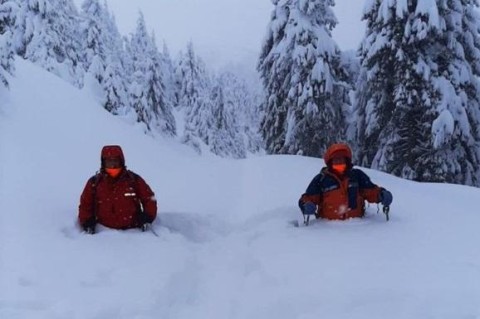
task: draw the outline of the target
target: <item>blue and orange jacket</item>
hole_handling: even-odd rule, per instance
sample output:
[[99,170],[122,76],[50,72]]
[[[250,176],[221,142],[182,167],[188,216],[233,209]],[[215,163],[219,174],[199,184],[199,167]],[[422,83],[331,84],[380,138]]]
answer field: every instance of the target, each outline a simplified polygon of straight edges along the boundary
[[341,177],[332,172],[325,166],[320,173],[313,178],[306,191],[301,197],[299,201],[299,205],[302,210],[305,202],[314,202],[317,206],[317,212],[316,217],[337,220],[341,220],[358,217],[363,217],[365,209],[365,201],[372,203],[378,203],[381,188],[373,183],[365,173],[359,169],[351,168]]

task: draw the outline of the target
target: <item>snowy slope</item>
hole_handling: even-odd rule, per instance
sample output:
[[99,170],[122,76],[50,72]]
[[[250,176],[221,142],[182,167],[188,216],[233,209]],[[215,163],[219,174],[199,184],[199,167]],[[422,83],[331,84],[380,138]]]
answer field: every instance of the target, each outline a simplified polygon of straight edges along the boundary
[[[366,169],[374,181],[390,189],[395,194],[389,223],[373,204],[366,219],[341,222],[319,222],[307,228],[292,228],[287,222],[300,217],[295,202],[323,163],[317,159],[288,156],[253,157],[245,160],[227,160],[209,156],[199,157],[190,150],[170,140],[156,140],[143,134],[142,129],[110,115],[97,104],[88,90],[79,91],[53,76],[23,61],[17,61],[17,74],[9,94],[0,101],[0,318],[136,319],[165,318],[268,318],[283,319],[302,318],[480,318],[480,251],[478,247],[480,218],[478,211],[479,189],[454,185],[420,184]],[[79,195],[87,179],[98,167],[101,146],[112,143],[122,144],[129,168],[143,176],[156,192],[159,203],[159,221],[154,225],[160,237],[134,230],[124,232],[102,229],[94,237],[79,233],[75,225]]]

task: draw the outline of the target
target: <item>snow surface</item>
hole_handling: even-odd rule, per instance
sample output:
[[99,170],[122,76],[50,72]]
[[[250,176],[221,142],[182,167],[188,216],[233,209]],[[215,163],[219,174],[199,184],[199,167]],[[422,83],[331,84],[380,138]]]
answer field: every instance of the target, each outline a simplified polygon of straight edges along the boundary
[[[305,319],[318,318],[480,318],[480,267],[478,202],[480,189],[448,184],[421,184],[366,169],[373,181],[390,189],[394,196],[390,222],[371,204],[365,219],[336,222],[321,221],[308,227],[294,228],[288,222],[299,218],[297,199],[323,164],[321,160],[296,156],[269,156],[230,160],[209,156],[200,157],[191,150],[170,140],[157,140],[143,134],[143,130],[107,113],[95,101],[88,89],[81,91],[27,62],[16,61],[16,78],[12,79],[10,93],[0,100],[0,318],[56,319],[245,318]],[[143,176],[156,193],[159,204],[159,218],[154,224],[158,237],[151,232],[103,230],[92,236],[80,233],[76,225],[78,199],[86,181],[98,167],[101,146],[111,143],[120,144],[124,150],[128,167]]]

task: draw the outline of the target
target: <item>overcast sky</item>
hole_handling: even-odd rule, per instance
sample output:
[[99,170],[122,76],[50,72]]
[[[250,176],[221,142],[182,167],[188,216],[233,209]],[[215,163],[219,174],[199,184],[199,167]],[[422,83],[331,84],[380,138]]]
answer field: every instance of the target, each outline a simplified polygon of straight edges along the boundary
[[[271,0],[121,0],[107,0],[108,5],[115,15],[121,33],[126,35],[134,31],[139,10],[143,11],[148,28],[155,31],[159,45],[164,39],[173,54],[184,49],[188,41],[192,40],[197,51],[206,61],[210,65],[218,67],[229,62],[254,65],[263,40],[273,7]],[[341,49],[353,49],[357,47],[364,33],[364,27],[360,19],[365,0],[336,0],[335,12],[339,23],[333,34],[334,38]],[[79,8],[83,0],[75,0]]]

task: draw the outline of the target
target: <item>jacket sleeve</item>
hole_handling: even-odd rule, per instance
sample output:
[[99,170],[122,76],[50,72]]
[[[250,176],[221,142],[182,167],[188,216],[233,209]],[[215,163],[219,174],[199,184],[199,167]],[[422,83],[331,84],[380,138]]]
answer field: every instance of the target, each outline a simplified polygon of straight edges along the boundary
[[137,175],[136,184],[137,182],[137,190],[140,201],[141,201],[144,212],[149,216],[150,222],[154,221],[157,215],[157,203],[154,192],[152,190],[142,177]]
[[81,226],[86,222],[93,217],[94,211],[94,191],[93,187],[94,181],[94,176],[88,180],[82,193],[80,199],[78,219]]
[[301,195],[301,197],[299,200],[299,206],[302,211],[303,211],[303,205],[307,202],[312,202],[316,204],[316,205],[320,205],[321,204],[322,194],[321,179],[322,181],[322,174],[318,174],[310,183],[305,193]]
[[358,175],[359,187],[360,195],[366,200],[371,203],[378,203],[379,201],[380,194],[381,188],[372,182],[371,181],[369,177],[363,171],[359,170],[358,171]]

